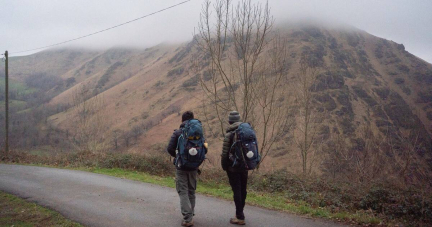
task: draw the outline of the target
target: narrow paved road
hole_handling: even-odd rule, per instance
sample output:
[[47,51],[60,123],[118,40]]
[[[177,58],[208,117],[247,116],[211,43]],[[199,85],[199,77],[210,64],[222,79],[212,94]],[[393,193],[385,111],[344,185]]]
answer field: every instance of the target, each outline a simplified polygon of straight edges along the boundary
[[[179,200],[175,190],[170,188],[103,175],[79,171],[39,167],[0,164],[0,190],[16,195],[58,211],[68,218],[88,226],[180,226],[181,218],[179,207]],[[245,212],[247,220],[247,226],[341,226],[331,222],[309,219],[285,213],[268,210],[250,206],[246,206]],[[228,220],[235,212],[233,203],[231,202],[210,197],[198,195],[196,209],[195,226],[230,226]]]

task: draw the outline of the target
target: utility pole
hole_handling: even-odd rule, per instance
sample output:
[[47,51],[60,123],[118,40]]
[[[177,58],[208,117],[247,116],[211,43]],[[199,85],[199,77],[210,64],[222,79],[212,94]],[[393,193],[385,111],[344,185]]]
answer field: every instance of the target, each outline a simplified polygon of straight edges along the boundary
[[5,51],[5,131],[6,135],[5,142],[5,155],[8,156],[9,154],[9,107],[8,84],[8,51]]

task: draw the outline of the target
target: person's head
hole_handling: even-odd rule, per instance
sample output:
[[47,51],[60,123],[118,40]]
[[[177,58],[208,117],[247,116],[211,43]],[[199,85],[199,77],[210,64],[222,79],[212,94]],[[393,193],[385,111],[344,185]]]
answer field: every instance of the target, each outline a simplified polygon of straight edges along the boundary
[[193,112],[189,111],[187,111],[183,113],[182,116],[182,122],[189,120],[194,119],[194,115]]
[[229,124],[232,124],[236,122],[240,122],[241,120],[240,114],[236,111],[231,111],[229,114],[228,118]]

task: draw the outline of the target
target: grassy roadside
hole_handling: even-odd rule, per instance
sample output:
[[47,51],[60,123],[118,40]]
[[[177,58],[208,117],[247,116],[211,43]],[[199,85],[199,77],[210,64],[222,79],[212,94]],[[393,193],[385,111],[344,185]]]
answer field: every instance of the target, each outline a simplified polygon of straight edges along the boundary
[[[340,212],[331,212],[329,209],[320,207],[313,207],[306,203],[302,203],[297,201],[290,201],[281,193],[266,193],[248,190],[247,204],[275,210],[283,211],[313,217],[329,219],[335,221],[364,225],[376,225],[382,223],[382,220],[371,213],[358,211],[356,213]],[[149,183],[174,188],[175,186],[174,177],[165,177],[157,176],[141,172],[121,169],[117,168],[108,169],[104,168],[94,168],[96,167],[84,168],[67,168],[112,176],[127,179]],[[197,188],[197,192],[203,194],[229,200],[232,200],[232,192],[229,185],[203,182],[199,182]]]
[[17,197],[13,195],[0,191],[0,226],[53,226],[76,227],[83,226],[79,224],[67,219],[60,214],[54,211],[45,208],[38,205],[34,203],[28,202],[23,199]]

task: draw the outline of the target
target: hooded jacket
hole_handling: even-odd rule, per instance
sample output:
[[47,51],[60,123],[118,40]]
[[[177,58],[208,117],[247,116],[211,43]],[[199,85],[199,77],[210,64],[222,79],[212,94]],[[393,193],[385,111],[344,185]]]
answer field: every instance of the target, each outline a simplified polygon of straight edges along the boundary
[[223,143],[221,158],[221,163],[223,170],[233,172],[241,172],[248,171],[243,168],[239,167],[232,167],[232,163],[229,159],[229,154],[231,147],[233,143],[235,131],[243,122],[236,122],[232,124],[226,129],[226,132]]
[[182,122],[179,128],[179,129],[174,130],[174,131],[171,137],[167,148],[167,152],[173,157],[175,158],[176,157],[176,153],[175,152],[177,147],[178,139],[182,133],[182,128],[184,128],[184,127],[187,122],[188,121],[183,121],[185,122]]

